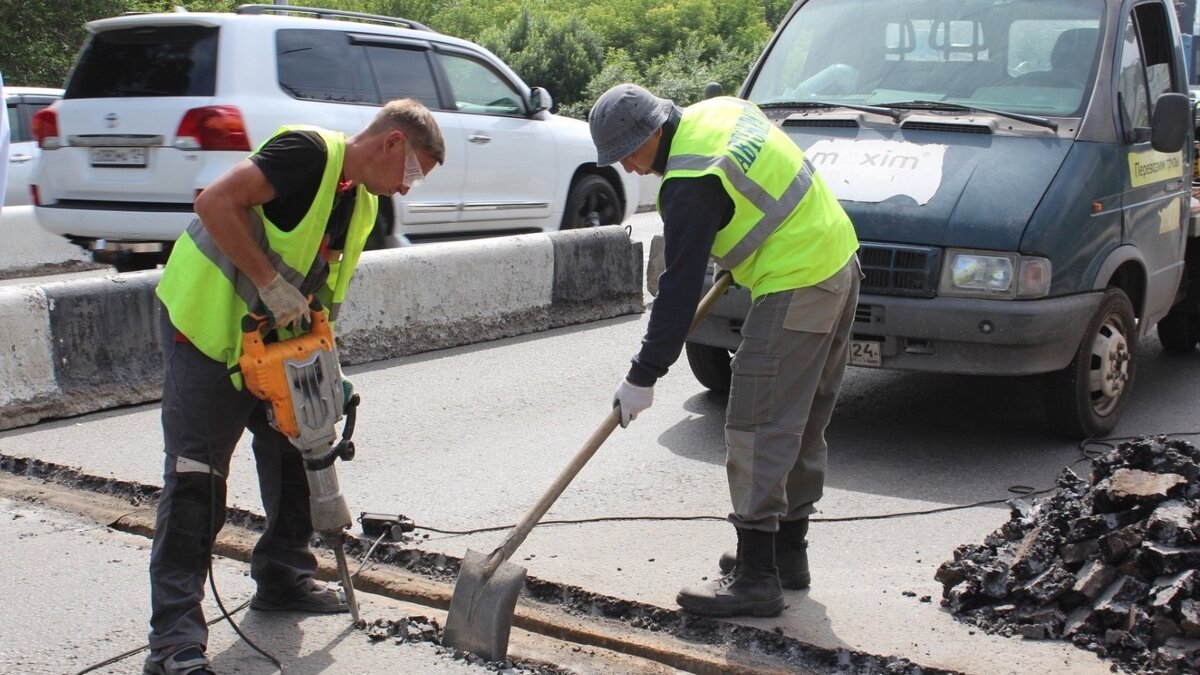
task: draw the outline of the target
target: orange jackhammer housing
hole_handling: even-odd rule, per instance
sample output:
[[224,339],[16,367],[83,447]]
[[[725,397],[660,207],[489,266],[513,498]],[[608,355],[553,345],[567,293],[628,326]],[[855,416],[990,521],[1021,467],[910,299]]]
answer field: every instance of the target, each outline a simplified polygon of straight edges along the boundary
[[238,362],[246,386],[256,397],[271,403],[271,424],[303,450],[325,446],[336,441],[335,423],[341,419],[342,402],[334,337],[325,313],[314,302],[311,331],[269,345],[263,341],[263,331],[267,326],[267,318],[250,313],[243,320],[242,354]]

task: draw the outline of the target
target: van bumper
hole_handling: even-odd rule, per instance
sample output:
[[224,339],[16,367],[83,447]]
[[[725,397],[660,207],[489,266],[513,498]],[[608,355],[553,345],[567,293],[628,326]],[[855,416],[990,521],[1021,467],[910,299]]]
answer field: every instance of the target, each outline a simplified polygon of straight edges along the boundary
[[[861,294],[853,328],[853,339],[881,342],[882,368],[917,371],[985,375],[1027,375],[1058,371],[1069,365],[1102,298],[1101,292],[1035,300],[1009,301],[960,298],[908,298]],[[688,341],[735,350],[740,344],[740,327],[750,307],[749,292],[739,288],[730,291],[713,309],[708,318],[690,335]]]

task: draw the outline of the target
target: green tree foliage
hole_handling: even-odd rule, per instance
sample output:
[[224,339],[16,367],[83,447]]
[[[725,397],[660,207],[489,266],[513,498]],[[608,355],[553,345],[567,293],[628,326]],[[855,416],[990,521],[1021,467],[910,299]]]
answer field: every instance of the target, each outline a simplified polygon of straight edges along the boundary
[[601,38],[575,18],[553,17],[533,14],[529,8],[524,8],[518,17],[504,27],[488,29],[481,34],[479,42],[502,58],[531,86],[543,86],[550,92],[559,106],[578,102],[589,82],[602,66],[604,50]]
[[[709,81],[719,82],[726,93],[736,93],[752,62],[792,4],[792,0],[579,0],[568,2],[553,0],[307,0],[290,3],[409,18],[443,33],[481,43],[497,53],[530,85],[547,87],[562,113],[583,118],[595,98],[612,84],[634,81],[685,106],[699,99]],[[231,11],[244,0],[0,0],[0,68],[9,84],[62,86],[75,56],[87,36],[84,22],[128,12],[171,11],[177,5],[191,11]]]

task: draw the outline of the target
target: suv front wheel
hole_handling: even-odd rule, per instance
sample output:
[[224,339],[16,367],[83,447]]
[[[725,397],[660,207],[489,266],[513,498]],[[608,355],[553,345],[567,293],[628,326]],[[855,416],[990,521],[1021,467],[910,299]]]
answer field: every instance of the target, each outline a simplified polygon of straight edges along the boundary
[[604,177],[593,174],[584,174],[574,182],[567,200],[561,226],[563,230],[621,223],[623,211],[620,199],[614,187]]

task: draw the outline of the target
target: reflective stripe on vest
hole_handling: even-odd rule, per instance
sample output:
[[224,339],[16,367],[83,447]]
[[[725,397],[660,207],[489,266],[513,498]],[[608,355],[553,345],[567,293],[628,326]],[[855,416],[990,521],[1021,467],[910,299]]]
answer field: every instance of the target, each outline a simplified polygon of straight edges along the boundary
[[[319,134],[326,147],[326,160],[318,189],[307,212],[291,231],[280,230],[264,217],[261,205],[248,210],[251,236],[272,266],[286,281],[318,296],[332,321],[336,321],[340,306],[376,217],[378,200],[361,185],[356,187],[355,204],[350,220],[341,259],[327,264],[319,257],[343,164],[346,138],[344,134],[308,126],[282,126],[264,144],[282,133],[293,131],[309,131]],[[241,351],[241,320],[250,309],[259,306],[258,290],[247,276],[242,274],[219,248],[200,220],[196,218],[176,243],[156,292],[170,314],[172,322],[190,343],[207,356],[231,366],[236,364]],[[290,337],[290,331],[277,329],[281,338]],[[233,376],[234,384],[240,388],[240,376]],[[321,275],[325,283],[312,283]]]
[[[234,264],[225,256],[199,218],[194,218],[186,231],[202,254],[217,266],[224,276],[234,287],[236,293],[248,307],[253,307],[259,300],[257,287],[246,276],[241,274]],[[284,279],[297,288],[301,286],[304,275],[293,269],[269,246],[265,229],[262,220],[255,211],[250,211],[249,216],[252,236],[271,264],[281,275]]]
[[723,269],[731,270],[737,283],[750,289],[753,299],[769,293],[816,285],[840,269],[858,248],[857,239],[847,215],[801,150],[752,103],[729,97],[717,97],[690,106],[684,111],[673,136],[663,178],[663,187],[672,180],[715,176],[734,205],[729,222],[717,232],[710,254]]
[[763,213],[762,217],[729,252],[722,256],[712,256],[716,263],[723,269],[732,269],[746,260],[786,219],[796,209],[807,194],[812,182],[813,168],[806,157],[802,170],[785,190],[779,199],[775,199],[744,173],[733,159],[726,155],[712,157],[699,155],[681,155],[670,157],[666,171],[679,170],[705,171],[710,168],[719,168],[736,190],[749,202]]

